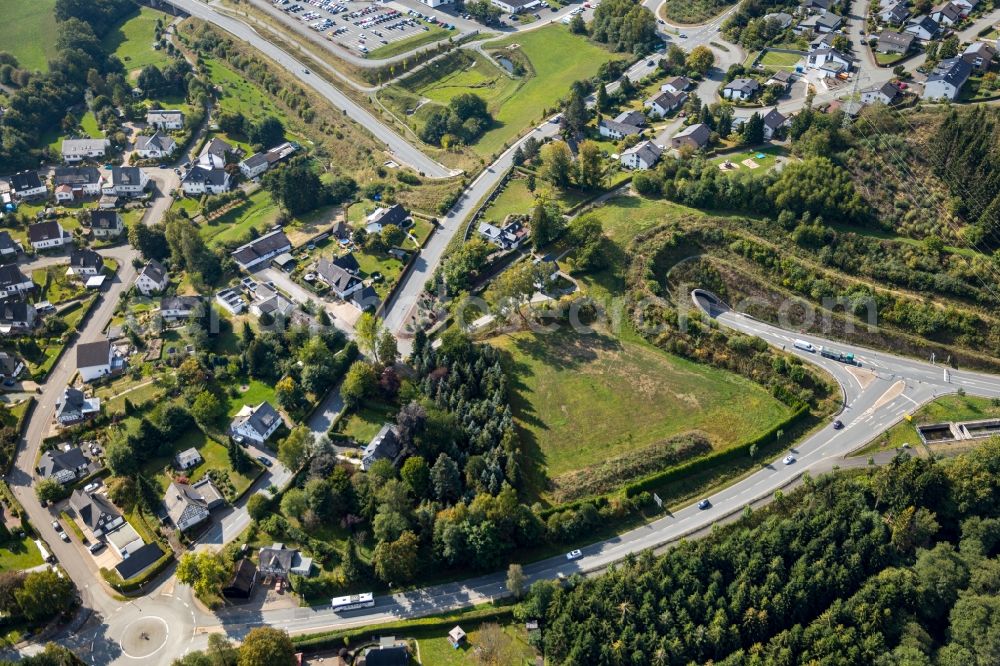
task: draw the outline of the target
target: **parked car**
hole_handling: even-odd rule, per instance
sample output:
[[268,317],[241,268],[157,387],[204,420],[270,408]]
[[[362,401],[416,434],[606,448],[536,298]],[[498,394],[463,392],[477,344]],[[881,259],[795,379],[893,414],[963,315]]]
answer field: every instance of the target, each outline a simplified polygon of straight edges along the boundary
[[704,510],[710,507],[711,506],[711,502],[707,499],[703,499],[697,505],[699,509]]
[[62,531],[62,527],[58,521],[52,521],[52,526],[55,531],[60,532]]
[[264,456],[259,456],[258,455],[257,460],[265,466],[267,467],[271,467],[272,466],[272,462],[271,460]]
[[70,542],[70,538],[67,533],[63,531],[59,533],[60,538],[65,542]]
[[105,543],[99,541],[95,542],[88,547],[90,553],[94,554],[99,552],[105,548]]
[[578,549],[575,549],[566,554],[566,559],[570,561],[576,560],[582,558],[582,551]]
[[100,486],[100,484],[96,482],[92,482],[88,484],[83,487],[84,492],[90,493],[97,490]]

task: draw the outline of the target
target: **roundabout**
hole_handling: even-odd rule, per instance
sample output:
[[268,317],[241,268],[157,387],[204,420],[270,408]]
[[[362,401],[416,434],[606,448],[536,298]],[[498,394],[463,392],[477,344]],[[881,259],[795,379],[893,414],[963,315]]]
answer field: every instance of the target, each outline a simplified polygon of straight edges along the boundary
[[166,645],[169,635],[169,627],[166,620],[158,616],[150,616],[148,617],[141,617],[127,625],[119,642],[123,655],[132,659],[143,659],[152,656]]

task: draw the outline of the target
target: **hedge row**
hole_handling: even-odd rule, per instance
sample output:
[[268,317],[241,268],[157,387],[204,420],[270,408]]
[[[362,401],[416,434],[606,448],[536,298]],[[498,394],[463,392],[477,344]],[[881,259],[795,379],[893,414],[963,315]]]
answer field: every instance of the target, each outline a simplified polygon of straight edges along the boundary
[[624,493],[626,497],[632,497],[646,491],[652,491],[667,483],[684,479],[712,467],[720,465],[749,456],[751,447],[758,446],[765,446],[774,442],[778,431],[789,427],[805,416],[808,411],[808,406],[802,405],[786,420],[770,429],[760,436],[747,441],[737,446],[720,451],[678,466],[669,468],[660,472],[653,474],[625,486]]
[[172,550],[167,548],[165,554],[143,573],[127,580],[123,580],[117,571],[101,568],[101,574],[105,581],[117,591],[126,594],[139,590],[141,586],[148,582],[160,573],[173,561],[174,557]]

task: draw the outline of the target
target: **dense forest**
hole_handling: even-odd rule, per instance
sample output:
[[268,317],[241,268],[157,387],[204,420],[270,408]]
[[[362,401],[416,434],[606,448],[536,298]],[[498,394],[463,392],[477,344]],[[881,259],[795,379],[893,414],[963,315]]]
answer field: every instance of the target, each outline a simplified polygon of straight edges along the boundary
[[573,579],[566,588],[550,582],[537,582],[516,612],[524,619],[541,619],[546,662],[557,664],[810,664],[994,664],[1000,651],[1000,530],[1000,439],[946,462],[900,456],[887,466],[855,474],[807,478],[801,488],[759,510],[701,540],[682,543],[660,559],[647,553],[631,558],[597,579]]

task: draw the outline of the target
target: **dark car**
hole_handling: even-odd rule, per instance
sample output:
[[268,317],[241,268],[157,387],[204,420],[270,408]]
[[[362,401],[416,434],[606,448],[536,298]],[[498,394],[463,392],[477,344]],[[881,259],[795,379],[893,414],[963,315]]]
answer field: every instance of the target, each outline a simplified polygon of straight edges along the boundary
[[699,509],[703,510],[707,509],[711,506],[711,502],[707,499],[703,499],[697,505]]
[[264,456],[259,456],[258,455],[257,460],[267,467],[271,467],[272,465],[272,461],[266,457]]
[[838,419],[833,422],[833,428],[836,430],[842,429],[845,425]]

